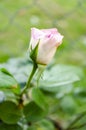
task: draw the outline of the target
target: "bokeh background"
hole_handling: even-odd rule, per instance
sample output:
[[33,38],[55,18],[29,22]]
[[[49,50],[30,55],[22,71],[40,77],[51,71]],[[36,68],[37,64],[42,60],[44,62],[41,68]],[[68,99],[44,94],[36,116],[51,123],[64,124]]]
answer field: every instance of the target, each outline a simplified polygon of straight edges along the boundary
[[[59,119],[64,123],[65,119],[69,120],[72,116],[79,112],[81,112],[86,111],[86,0],[0,0],[0,63],[6,62],[9,58],[20,57],[22,57],[26,55],[29,44],[30,38],[30,31],[31,27],[44,28],[58,28],[59,32],[64,35],[64,37],[63,44],[59,47],[54,59],[56,59],[53,61],[57,64],[66,64],[78,66],[82,68],[84,75],[83,79],[78,83],[74,84],[73,88],[71,90],[71,85],[69,88],[65,87],[65,91],[63,88],[60,90],[60,94],[63,95],[62,100],[61,98],[60,102],[55,99],[54,100],[50,99],[50,103],[51,101],[54,106],[55,104],[55,108],[53,109],[54,117],[56,117],[56,114],[59,115]],[[86,116],[85,117],[80,124],[83,124],[83,121],[86,127]],[[79,130],[86,130],[85,126],[84,128]],[[59,102],[59,106],[57,110],[57,108]]]
[[59,32],[64,35],[64,40],[63,44],[59,49],[57,52],[56,59],[57,57],[57,62],[66,63],[68,63],[80,65],[86,65],[86,0],[0,0],[0,62],[3,62],[12,57],[17,57],[25,54],[27,50],[30,38],[30,29],[31,27],[44,28],[51,28],[55,27],[58,28]]

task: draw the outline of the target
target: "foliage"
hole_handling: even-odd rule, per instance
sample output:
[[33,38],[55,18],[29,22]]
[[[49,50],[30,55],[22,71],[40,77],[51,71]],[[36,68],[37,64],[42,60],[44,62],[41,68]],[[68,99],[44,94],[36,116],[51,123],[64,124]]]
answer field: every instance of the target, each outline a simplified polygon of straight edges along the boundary
[[[78,92],[77,89],[79,89],[78,85],[79,85],[81,81],[80,80],[84,79],[84,74],[82,68],[70,65],[66,65],[60,64],[57,65],[51,64],[46,68],[39,82],[38,87],[37,86],[37,76],[38,72],[37,71],[34,77],[30,84],[30,87],[27,92],[25,92],[22,96],[21,93],[27,81],[28,77],[29,76],[27,75],[31,73],[32,65],[32,61],[29,59],[19,58],[17,59],[10,59],[7,63],[3,64],[0,65],[0,96],[0,115],[1,123],[0,128],[6,129],[5,128],[6,124],[8,129],[15,129],[11,127],[13,126],[17,129],[23,130],[21,129],[33,130],[40,129],[45,130],[49,129],[51,130],[55,130],[56,124],[55,126],[55,121],[58,125],[58,117],[60,121],[62,119],[61,124],[60,124],[63,130],[67,127],[69,123],[67,121],[68,116],[76,114],[80,112],[81,112],[80,107],[81,101],[82,103],[82,98],[81,93],[83,92],[81,88]],[[20,80],[20,76],[21,74],[22,78]],[[62,123],[65,122],[66,126]],[[15,64],[12,63],[15,62]],[[80,102],[79,99],[78,98],[80,98]],[[85,109],[82,110],[85,111]],[[21,127],[19,128],[16,127]]]
[[[4,62],[7,61],[5,65],[5,63],[0,64],[0,75],[3,74],[0,78],[0,108],[3,113],[0,112],[0,130],[20,130],[24,129],[33,130],[55,130],[55,127],[59,127],[60,130],[66,129],[72,130],[70,129],[79,130],[86,130],[86,25],[85,27],[86,21],[86,0],[65,0],[67,1],[61,0],[16,0],[14,1],[10,0],[1,0],[0,3],[0,62]],[[28,38],[29,40],[28,31],[34,26],[40,28],[50,28],[55,27],[59,29],[61,33],[65,36],[64,43],[58,50],[54,60],[46,69],[41,77],[39,84],[39,95],[42,94],[44,98],[36,97],[35,98],[36,94],[32,94],[33,86],[37,85],[35,75],[31,83],[31,87],[27,95],[23,97],[24,101],[24,105],[23,107],[21,101],[19,97],[21,91],[25,85],[28,78],[32,69],[32,62],[24,57],[23,59],[21,58],[14,59],[14,57],[26,54],[26,50],[28,45]],[[33,123],[26,120],[26,117],[29,121],[28,115],[32,117],[30,118],[35,120]],[[7,106],[7,109],[2,107],[10,103],[13,107]],[[11,113],[12,118],[5,116]],[[38,111],[34,112],[34,106],[35,106]],[[27,107],[31,105],[33,106],[31,109]],[[14,110],[14,114],[9,112]],[[47,107],[47,111],[43,110]],[[41,100],[44,100],[43,105]],[[14,109],[17,107],[18,111]],[[36,115],[35,119],[33,113]],[[7,60],[12,57],[13,59]],[[4,114],[6,109],[6,115]],[[17,117],[15,121],[15,116]],[[44,105],[47,104],[48,106]],[[30,111],[26,110],[29,109]],[[40,113],[38,116],[39,111]]]

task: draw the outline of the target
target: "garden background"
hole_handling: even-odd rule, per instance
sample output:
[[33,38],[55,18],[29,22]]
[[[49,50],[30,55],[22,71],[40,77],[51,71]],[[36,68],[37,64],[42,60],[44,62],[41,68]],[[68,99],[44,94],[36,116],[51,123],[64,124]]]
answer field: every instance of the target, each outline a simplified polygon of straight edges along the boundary
[[[58,28],[59,31],[64,37],[63,43],[59,48],[54,58],[53,62],[56,64],[74,65],[77,67],[81,67],[83,71],[84,75],[84,76],[79,83],[75,83],[73,89],[69,88],[64,90],[64,88],[62,88],[59,93],[65,95],[61,98],[61,102],[59,104],[58,111],[57,109],[57,105],[56,108],[52,111],[55,111],[53,115],[53,116],[57,118],[56,114],[57,115],[59,115],[58,119],[64,124],[65,119],[68,120],[73,116],[79,113],[86,111],[86,0],[0,0],[0,63],[2,63],[6,62],[9,58],[14,58],[27,56],[26,55],[29,44],[31,27],[44,28]],[[84,123],[84,128],[83,125],[80,129],[80,130],[84,130],[86,129],[85,124],[86,126],[86,116],[84,116],[84,118],[80,120],[79,125]],[[56,103],[56,100],[52,101],[52,99],[49,100],[54,104]],[[65,88],[67,88],[66,85]]]

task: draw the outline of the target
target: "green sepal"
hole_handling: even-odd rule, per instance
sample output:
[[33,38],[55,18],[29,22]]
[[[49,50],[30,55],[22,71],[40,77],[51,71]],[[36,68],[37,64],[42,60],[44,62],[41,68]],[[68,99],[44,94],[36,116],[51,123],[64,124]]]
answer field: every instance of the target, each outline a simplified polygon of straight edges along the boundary
[[38,51],[39,41],[38,44],[34,47],[36,48],[32,49],[31,48],[30,57],[36,64],[37,55]]

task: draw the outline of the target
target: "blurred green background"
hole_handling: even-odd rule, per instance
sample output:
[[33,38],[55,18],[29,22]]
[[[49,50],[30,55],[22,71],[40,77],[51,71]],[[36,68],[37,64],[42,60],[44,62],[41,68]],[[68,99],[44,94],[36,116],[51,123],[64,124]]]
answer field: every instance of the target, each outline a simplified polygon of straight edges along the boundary
[[57,63],[65,63],[81,65],[86,65],[86,0],[0,0],[0,62],[4,62],[5,61],[9,58],[21,56],[23,56],[26,52],[27,51],[30,38],[30,29],[31,27],[44,28],[51,28],[55,27],[58,28],[59,32],[64,35],[64,38],[63,45],[58,49],[56,57],[57,59]]
[[[29,45],[30,37],[30,31],[31,27],[44,28],[58,28],[59,32],[64,36],[63,44],[59,47],[57,53],[56,53],[54,62],[57,64],[62,64],[60,63],[74,65],[78,66],[82,68],[84,73],[85,74],[83,79],[78,83],[74,84],[74,86],[71,90],[71,86],[66,86],[65,89],[61,88],[59,95],[64,97],[60,100],[60,102],[56,100],[58,99],[54,100],[51,97],[50,102],[52,101],[55,106],[56,107],[52,110],[55,115],[54,116],[55,118],[56,114],[56,110],[58,114],[58,111],[61,119],[63,122],[64,125],[65,118],[70,119],[71,115],[73,115],[79,112],[81,112],[86,111],[86,59],[86,0],[0,0],[0,62],[4,62],[8,60],[9,58],[26,56],[25,55],[26,53]],[[58,107],[58,110],[57,109],[58,104],[60,104],[60,107]],[[86,126],[85,128],[80,130],[86,130]],[[85,122],[86,120],[86,115],[84,120]]]

